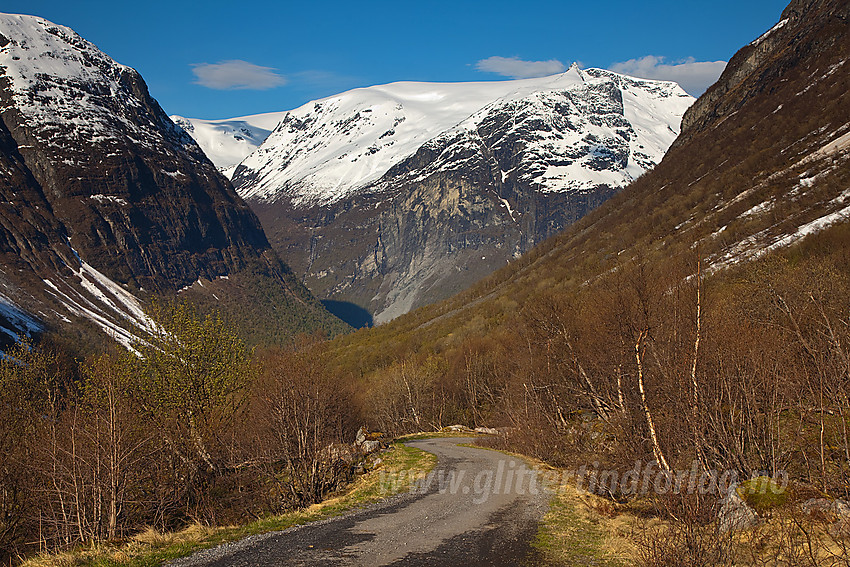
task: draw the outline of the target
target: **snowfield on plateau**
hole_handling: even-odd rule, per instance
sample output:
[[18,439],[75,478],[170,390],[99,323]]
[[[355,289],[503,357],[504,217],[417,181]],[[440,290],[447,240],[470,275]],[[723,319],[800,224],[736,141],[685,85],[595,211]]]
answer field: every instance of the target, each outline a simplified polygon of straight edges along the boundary
[[268,113],[222,120],[207,120],[190,118],[174,115],[169,118],[191,135],[213,163],[230,179],[237,165],[261,145],[284,116],[285,112]]
[[[694,100],[675,83],[635,79],[603,70],[582,70],[575,64],[566,73],[534,79],[468,83],[435,83],[403,82],[357,89],[313,102],[286,113],[266,141],[237,167],[233,180],[243,199],[273,201],[287,196],[296,204],[330,204],[364,188],[374,185],[395,166],[435,139],[465,132],[474,134],[481,123],[495,112],[513,112],[514,126],[527,127],[530,120],[536,133],[528,142],[529,153],[553,157],[535,179],[544,191],[561,191],[604,183],[614,186],[624,185],[657,163],[678,134],[681,116]],[[630,153],[626,163],[615,169],[596,167],[593,158],[612,140],[625,141]],[[594,105],[599,89],[607,85],[618,91],[613,112],[623,118],[613,126],[598,119]],[[530,103],[540,112],[526,112]]]

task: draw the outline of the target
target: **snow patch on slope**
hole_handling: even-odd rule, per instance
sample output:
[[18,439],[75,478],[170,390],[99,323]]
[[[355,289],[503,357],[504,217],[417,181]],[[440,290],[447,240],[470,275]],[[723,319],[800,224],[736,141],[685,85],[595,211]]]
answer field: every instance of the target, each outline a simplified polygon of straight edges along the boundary
[[149,331],[155,330],[155,324],[146,314],[139,300],[133,295],[87,263],[82,261],[80,269],[75,272],[80,279],[83,287],[118,315],[140,328]]
[[[711,264],[706,272],[713,273],[741,263],[758,259],[775,250],[793,245],[806,237],[822,231],[836,224],[850,221],[850,205],[839,209],[821,216],[798,227],[792,232],[778,237],[771,238],[768,233],[770,229],[766,229],[750,236],[734,244],[724,254]],[[850,194],[850,189],[845,194],[831,203],[843,203]]]
[[18,306],[14,301],[0,293],[0,332],[7,335],[16,342],[22,339],[19,333],[23,333],[27,337],[31,337],[35,333],[41,332],[44,328],[43,324]]
[[[77,256],[80,261],[79,267],[73,270],[76,281],[69,282],[59,278],[55,282],[49,279],[43,280],[49,291],[72,315],[89,320],[109,336],[130,350],[143,341],[138,331],[145,333],[155,331],[156,325],[146,314],[138,298]],[[86,294],[80,293],[76,286],[80,287]]]
[[771,34],[785,26],[789,21],[787,18],[780,21],[770,29],[763,34],[757,39],[750,43],[751,46],[757,46],[770,36]]
[[269,113],[221,120],[207,120],[183,117],[175,115],[170,117],[173,122],[185,130],[198,144],[213,164],[229,178],[237,165],[261,145],[286,113],[282,112]]
[[[730,245],[724,252],[709,260],[710,266],[707,272],[712,273],[745,262],[757,259],[772,251],[792,245],[809,236],[822,231],[836,224],[850,221],[850,189],[846,189],[833,198],[816,203],[789,217],[783,217],[777,222]],[[797,200],[809,190],[816,189],[819,184],[839,170],[846,169],[850,156],[843,153],[850,151],[850,134],[841,135],[846,126],[826,136],[830,141],[810,152],[795,164],[768,177],[767,181],[784,176],[797,168],[797,182],[786,194],[786,199]],[[738,216],[742,219],[749,219],[769,212],[777,204],[774,197],[748,208]],[[743,192],[725,205],[718,206],[717,210],[722,211],[743,199],[761,186],[757,185]],[[777,230],[781,224],[786,224],[788,220],[793,220],[797,226],[792,229]],[[820,162],[822,169],[815,173],[807,168],[815,162]]]

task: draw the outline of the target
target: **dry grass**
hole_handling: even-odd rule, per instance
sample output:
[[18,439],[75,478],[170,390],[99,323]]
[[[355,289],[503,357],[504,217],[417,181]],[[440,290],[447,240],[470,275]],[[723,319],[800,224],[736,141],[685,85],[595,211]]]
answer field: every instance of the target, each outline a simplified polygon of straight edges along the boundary
[[[682,565],[760,565],[776,567],[850,567],[850,534],[840,535],[835,533],[834,527],[789,507],[776,510],[758,526],[725,536],[718,534],[714,523],[697,528],[702,536],[683,537],[685,527],[671,520],[636,514],[603,498],[582,492],[569,484],[560,486],[543,521],[536,545],[548,563],[558,565],[643,566],[654,567],[669,564],[652,562],[645,546],[654,539],[655,550],[697,541],[706,546],[702,557],[689,557]],[[701,553],[697,547],[687,551],[671,548],[665,556],[669,559],[683,554],[690,556]]]
[[636,557],[636,547],[630,536],[641,519],[619,511],[613,503],[600,497],[580,491],[568,482],[549,487],[556,492],[550,503],[550,510],[545,516],[535,544],[549,563],[561,565],[585,565],[616,566],[633,564]]

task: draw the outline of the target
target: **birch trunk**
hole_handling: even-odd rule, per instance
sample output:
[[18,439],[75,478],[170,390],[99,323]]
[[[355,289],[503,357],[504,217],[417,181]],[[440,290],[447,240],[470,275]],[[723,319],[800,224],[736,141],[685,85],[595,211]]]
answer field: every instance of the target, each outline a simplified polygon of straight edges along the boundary
[[638,374],[638,382],[641,399],[642,407],[649,431],[653,450],[653,454],[660,467],[666,472],[670,472],[671,470],[660,446],[651,411],[648,405],[644,384],[643,366],[642,355],[643,343],[648,334],[648,330],[642,330],[635,345],[635,352]]

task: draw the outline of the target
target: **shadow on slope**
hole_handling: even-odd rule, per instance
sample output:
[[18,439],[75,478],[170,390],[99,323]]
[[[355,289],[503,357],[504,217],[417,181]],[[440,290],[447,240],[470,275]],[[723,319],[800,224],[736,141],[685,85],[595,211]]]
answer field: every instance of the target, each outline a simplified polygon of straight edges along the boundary
[[344,301],[330,300],[322,300],[321,302],[326,309],[333,315],[340,319],[352,327],[356,329],[373,326],[373,316],[365,309],[354,303]]

